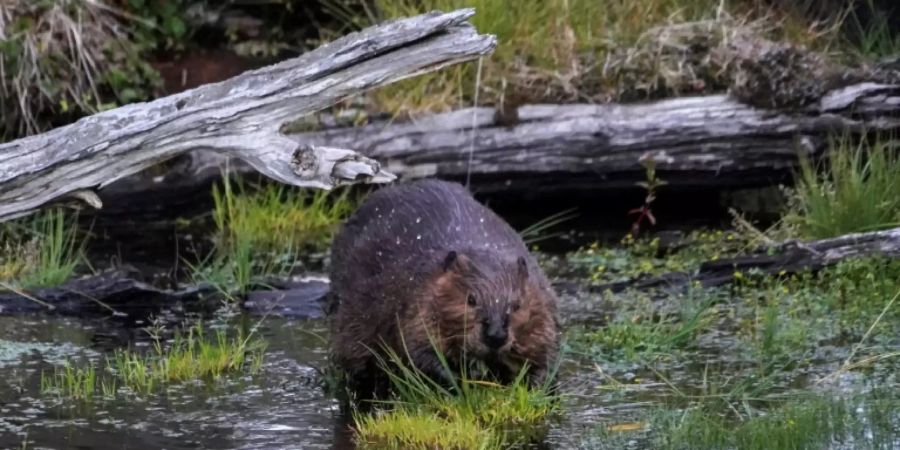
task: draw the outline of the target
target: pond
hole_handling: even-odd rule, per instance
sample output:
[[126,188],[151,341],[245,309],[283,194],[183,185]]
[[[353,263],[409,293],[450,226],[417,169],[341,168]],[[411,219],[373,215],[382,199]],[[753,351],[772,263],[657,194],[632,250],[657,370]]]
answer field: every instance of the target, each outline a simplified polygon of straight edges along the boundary
[[[207,325],[230,328],[259,324],[258,333],[268,343],[259,373],[226,376],[211,384],[192,382],[171,385],[158,395],[117,395],[115,399],[96,398],[88,403],[41,392],[41,377],[67,360],[94,361],[99,365],[117,349],[128,347],[147,351],[154,343],[147,331],[150,321],[124,322],[111,317],[86,319],[37,315],[0,318],[0,448],[58,449],[67,448],[100,449],[249,449],[260,448],[353,449],[353,436],[336,400],[326,394],[322,372],[328,362],[328,333],[324,319],[297,319],[271,316],[262,318],[226,306],[210,316]],[[695,404],[698,397],[713,397],[710,386],[723,380],[721,395],[758,375],[758,365],[737,349],[742,343],[721,322],[702,334],[689,352],[661,351],[651,360],[600,360],[586,356],[582,347],[572,344],[560,375],[564,395],[561,418],[552,420],[545,439],[531,448],[585,449],[594,448],[658,448],[646,430],[649,414],[663,407],[673,410]],[[825,346],[801,364],[794,364],[766,383],[764,394],[795,392],[809,387],[847,356],[848,345]],[[567,329],[589,328],[612,313],[609,301],[580,290],[562,295],[562,305]],[[866,384],[866,379],[892,383],[893,375],[883,374],[863,377],[850,373],[836,380],[829,389],[841,390]],[[160,314],[155,326],[173,327],[192,314],[168,311]],[[898,413],[896,409],[887,416],[888,444],[897,444]],[[856,448],[851,441],[834,440],[828,448]],[[735,397],[734,406],[753,401]],[[756,394],[747,382],[748,398]],[[569,332],[570,339],[578,343],[577,333]]]

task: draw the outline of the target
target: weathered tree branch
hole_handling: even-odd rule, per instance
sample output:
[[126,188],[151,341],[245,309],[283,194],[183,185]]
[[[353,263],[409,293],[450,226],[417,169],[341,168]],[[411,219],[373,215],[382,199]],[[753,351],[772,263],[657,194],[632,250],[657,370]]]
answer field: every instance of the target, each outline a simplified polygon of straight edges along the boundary
[[795,113],[761,110],[740,103],[726,95],[682,98],[632,105],[531,105],[520,107],[511,124],[492,108],[465,109],[403,123],[377,122],[362,127],[326,129],[289,136],[300,145],[325,145],[352,148],[383,163],[388,171],[407,178],[432,176],[463,181],[470,171],[472,185],[481,193],[557,188],[596,189],[631,187],[645,176],[638,159],[648,151],[657,161],[658,174],[673,187],[747,187],[771,185],[787,181],[797,163],[799,151],[816,157],[825,150],[829,134],[846,130],[854,132],[900,129],[900,86],[865,83],[830,92],[815,106]]
[[219,82],[146,103],[133,104],[87,117],[73,124],[49,132],[0,145],[0,221],[28,214],[50,201],[76,194],[81,198],[97,198],[83,194],[193,149],[210,149],[242,160],[254,169],[283,183],[328,189],[338,184],[361,181],[382,182],[394,179],[373,160],[341,147],[302,144],[281,134],[280,128],[286,121],[321,110],[353,94],[490,53],[496,44],[494,36],[481,35],[466,21],[475,11],[468,9],[447,13],[436,12],[382,24],[344,37],[297,58]]

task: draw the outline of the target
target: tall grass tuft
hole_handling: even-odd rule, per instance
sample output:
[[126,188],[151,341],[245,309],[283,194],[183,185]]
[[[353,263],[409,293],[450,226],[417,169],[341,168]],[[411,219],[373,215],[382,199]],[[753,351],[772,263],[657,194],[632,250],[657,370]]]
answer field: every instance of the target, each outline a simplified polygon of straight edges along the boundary
[[286,275],[292,270],[301,255],[306,252],[320,252],[326,249],[338,224],[354,209],[355,204],[348,189],[332,192],[321,190],[304,190],[279,184],[246,187],[242,180],[232,181],[225,176],[222,187],[213,186],[215,232],[214,241],[216,248],[208,263],[194,267],[195,276],[219,287],[225,294],[233,291],[244,292],[258,279],[276,275]]
[[63,209],[52,209],[38,213],[34,217],[2,224],[0,228],[0,282],[8,281],[19,287],[49,287],[61,284],[70,278],[79,264],[84,261],[84,254],[86,242],[78,231],[76,217],[68,216]]
[[811,238],[826,238],[849,233],[871,231],[900,225],[900,157],[888,138],[868,138],[855,143],[847,136],[832,139],[825,164],[817,165],[802,156],[795,194],[796,213],[786,217],[786,223],[796,227],[801,235]]

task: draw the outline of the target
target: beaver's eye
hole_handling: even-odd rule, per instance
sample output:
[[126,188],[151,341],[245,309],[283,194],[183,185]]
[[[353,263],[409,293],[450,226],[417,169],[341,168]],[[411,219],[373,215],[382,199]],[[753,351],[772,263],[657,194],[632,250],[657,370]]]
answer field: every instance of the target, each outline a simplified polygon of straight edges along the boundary
[[467,297],[467,304],[470,306],[476,306],[476,299],[474,295],[474,294],[468,294]]
[[518,302],[514,302],[516,303],[512,303],[511,308],[512,311],[515,312],[519,310],[520,308],[520,303]]

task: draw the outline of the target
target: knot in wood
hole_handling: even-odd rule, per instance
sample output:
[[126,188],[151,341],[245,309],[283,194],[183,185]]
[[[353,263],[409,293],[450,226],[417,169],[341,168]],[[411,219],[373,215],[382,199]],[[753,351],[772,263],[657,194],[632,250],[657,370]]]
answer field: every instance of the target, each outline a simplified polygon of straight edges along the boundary
[[290,163],[291,169],[297,174],[301,176],[308,174],[314,173],[317,171],[318,161],[315,151],[310,145],[302,145],[294,150]]

